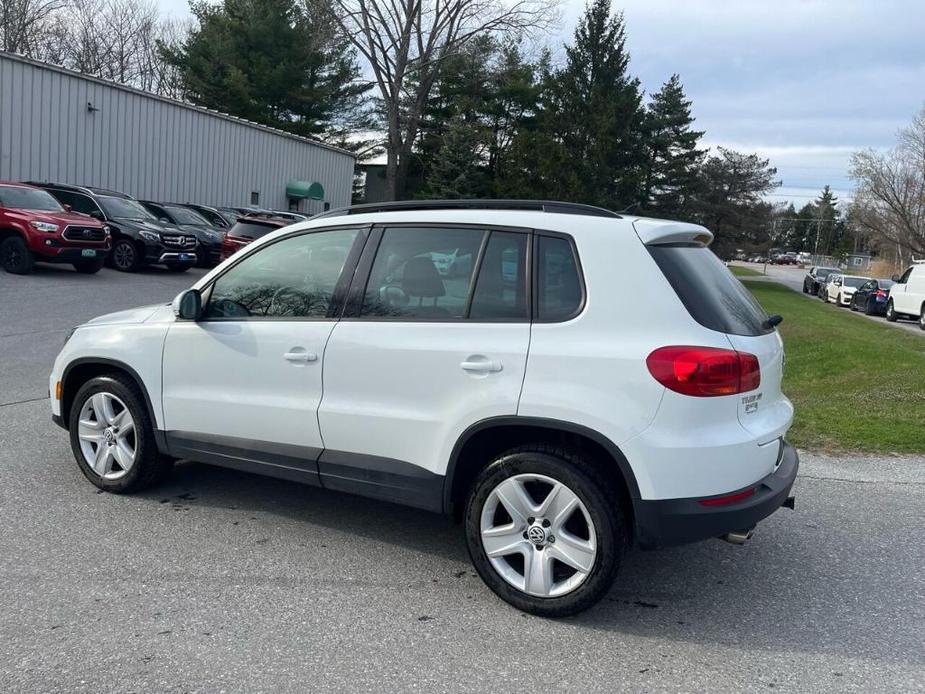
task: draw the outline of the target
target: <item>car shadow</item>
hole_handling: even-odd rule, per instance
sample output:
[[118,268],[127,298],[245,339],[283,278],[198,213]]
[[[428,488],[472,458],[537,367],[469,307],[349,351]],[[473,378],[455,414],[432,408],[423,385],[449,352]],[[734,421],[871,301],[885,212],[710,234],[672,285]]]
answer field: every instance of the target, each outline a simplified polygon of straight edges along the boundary
[[[718,644],[733,649],[840,654],[900,663],[912,663],[921,644],[909,642],[908,630],[891,638],[891,612],[859,604],[855,584],[842,578],[845,572],[830,555],[820,551],[826,530],[786,510],[766,520],[753,540],[741,548],[715,540],[651,552],[631,551],[626,556],[618,579],[606,598],[590,610],[560,622],[579,628],[685,642]],[[444,516],[378,501],[192,462],[180,462],[169,484],[139,496],[160,504],[166,498],[193,499],[185,503],[276,515],[459,562],[468,562],[462,527]]]

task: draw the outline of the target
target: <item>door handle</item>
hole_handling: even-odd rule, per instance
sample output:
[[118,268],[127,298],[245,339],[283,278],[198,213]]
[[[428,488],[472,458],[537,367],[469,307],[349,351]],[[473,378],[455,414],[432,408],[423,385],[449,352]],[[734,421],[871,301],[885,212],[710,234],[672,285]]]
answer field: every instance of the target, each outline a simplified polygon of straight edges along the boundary
[[283,355],[286,360],[291,362],[298,363],[315,362],[318,358],[317,354],[308,351],[303,348],[293,348],[291,351],[287,352]]
[[460,363],[460,367],[465,371],[475,373],[489,373],[500,372],[502,369],[502,363],[479,355],[474,355],[469,357],[464,361]]

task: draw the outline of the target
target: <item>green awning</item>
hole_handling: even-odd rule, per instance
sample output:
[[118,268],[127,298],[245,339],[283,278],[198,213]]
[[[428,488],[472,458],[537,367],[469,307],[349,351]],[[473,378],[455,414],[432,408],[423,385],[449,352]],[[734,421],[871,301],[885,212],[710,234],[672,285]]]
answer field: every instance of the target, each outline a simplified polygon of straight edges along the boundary
[[303,199],[324,200],[324,190],[322,186],[319,182],[298,181],[294,180],[288,183],[286,189],[287,197],[293,199]]

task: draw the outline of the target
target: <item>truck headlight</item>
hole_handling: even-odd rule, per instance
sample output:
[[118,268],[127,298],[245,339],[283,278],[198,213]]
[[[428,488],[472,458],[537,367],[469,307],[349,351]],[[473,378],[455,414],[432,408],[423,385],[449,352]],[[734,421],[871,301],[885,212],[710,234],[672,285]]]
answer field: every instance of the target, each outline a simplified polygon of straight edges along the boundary
[[53,233],[58,231],[59,227],[57,224],[32,220],[34,221],[30,221],[30,225],[37,230],[42,232]]

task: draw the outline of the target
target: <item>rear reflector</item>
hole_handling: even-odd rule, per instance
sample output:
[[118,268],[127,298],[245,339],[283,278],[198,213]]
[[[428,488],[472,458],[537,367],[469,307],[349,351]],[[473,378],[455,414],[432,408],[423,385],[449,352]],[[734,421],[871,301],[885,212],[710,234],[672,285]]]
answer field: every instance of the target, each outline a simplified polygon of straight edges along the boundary
[[681,394],[700,397],[725,396],[756,390],[760,384],[760,369],[758,359],[752,354],[717,348],[690,346],[667,346],[653,351],[646,360],[647,366],[653,377],[667,388]]
[[728,495],[698,500],[701,505],[710,507],[719,506],[730,504],[747,499],[754,495],[755,491],[755,488],[750,488],[739,492]]

